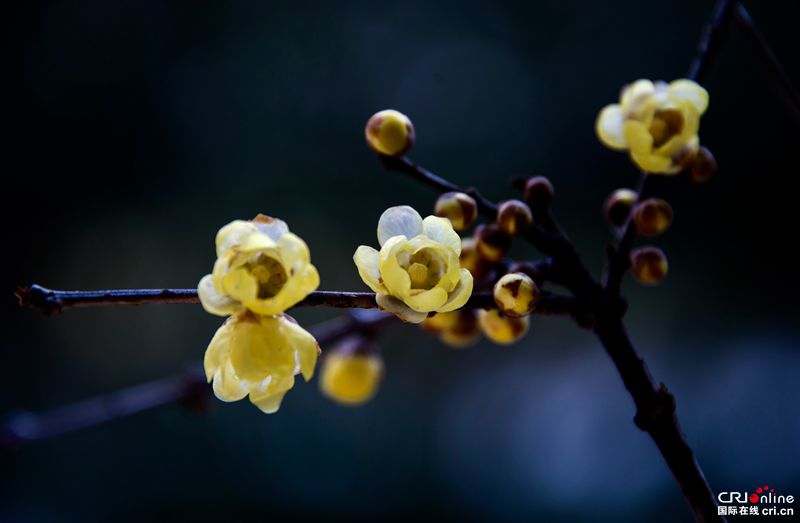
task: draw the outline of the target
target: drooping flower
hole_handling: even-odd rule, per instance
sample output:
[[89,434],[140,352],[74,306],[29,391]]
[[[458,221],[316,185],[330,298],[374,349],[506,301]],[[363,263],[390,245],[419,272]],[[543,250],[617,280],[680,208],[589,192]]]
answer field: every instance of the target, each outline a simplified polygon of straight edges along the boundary
[[279,314],[300,301],[319,286],[319,274],[310,261],[309,249],[303,240],[289,231],[284,221],[259,214],[253,221],[236,220],[221,228],[216,237],[217,260],[212,273],[203,277],[198,286],[198,293],[204,309],[213,314],[225,316],[247,310],[264,315]]
[[398,206],[387,209],[380,217],[377,232],[380,251],[368,246],[359,246],[353,257],[361,278],[376,294],[376,301],[381,308],[396,315],[406,322],[421,323],[431,311],[446,312],[458,309],[464,305],[472,293],[473,279],[471,273],[460,265],[461,240],[448,219],[429,215],[424,219],[410,206]]
[[314,337],[286,315],[274,316],[262,316],[245,311],[228,319],[217,331],[206,350],[204,364],[207,380],[213,383],[214,394],[221,400],[228,402],[237,401],[249,396],[251,402],[265,413],[273,413],[277,411],[286,392],[294,386],[294,375],[301,373],[307,382],[312,377],[319,352],[319,347]]
[[596,121],[596,132],[603,145],[616,150],[627,150],[636,165],[647,173],[668,174],[677,174],[690,163],[699,148],[698,132],[700,117],[706,110],[709,99],[707,91],[695,82],[687,79],[679,79],[670,83],[639,80],[623,88],[619,103],[608,105],[601,110]]

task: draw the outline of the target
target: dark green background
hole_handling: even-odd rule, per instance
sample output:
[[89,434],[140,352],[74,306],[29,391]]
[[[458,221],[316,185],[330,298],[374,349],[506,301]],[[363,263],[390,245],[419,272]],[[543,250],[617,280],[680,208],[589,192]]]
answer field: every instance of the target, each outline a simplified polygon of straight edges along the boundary
[[[392,107],[412,117],[419,137],[411,158],[461,184],[478,186],[492,199],[512,196],[507,180],[517,174],[547,174],[557,187],[556,213],[597,275],[609,236],[599,208],[611,189],[635,184],[636,172],[625,156],[602,148],[592,130],[598,110],[615,99],[622,84],[641,77],[671,79],[684,76],[712,3],[704,1],[527,2],[80,2],[22,3],[4,16],[8,55],[4,86],[4,257],[0,415],[52,408],[180,371],[201,356],[220,319],[186,305],[78,310],[51,319],[17,308],[10,291],[19,283],[36,282],[56,288],[192,287],[214,264],[213,235],[222,224],[262,212],[281,217],[309,243],[325,289],[365,290],[350,259],[359,243],[375,244],[375,223],[382,209],[404,202],[428,213],[433,202],[430,190],[381,169],[363,141],[363,124],[374,111]],[[480,345],[456,352],[412,327],[393,327],[381,341],[388,369],[380,394],[363,409],[340,408],[321,397],[315,382],[295,386],[277,415],[265,416],[246,402],[216,405],[204,416],[169,407],[30,446],[0,458],[0,521],[45,521],[399,519],[425,514],[442,519],[506,521],[687,521],[690,514],[652,442],[632,425],[633,406],[607,357],[590,334],[561,319],[533,318],[530,335],[515,347]],[[684,428],[715,490],[746,490],[767,482],[782,494],[800,495],[800,453],[797,231],[798,122],[741,34],[732,30],[706,84],[712,101],[702,123],[701,140],[715,152],[721,167],[717,178],[701,187],[673,178],[661,186],[677,213],[672,230],[654,241],[670,256],[670,276],[660,288],[642,288],[627,282],[631,334],[655,373],[676,395]],[[796,4],[752,1],[750,10],[794,78],[798,78]],[[305,326],[336,315],[336,311],[301,311],[296,315]],[[527,246],[518,246],[515,255],[534,256]]]

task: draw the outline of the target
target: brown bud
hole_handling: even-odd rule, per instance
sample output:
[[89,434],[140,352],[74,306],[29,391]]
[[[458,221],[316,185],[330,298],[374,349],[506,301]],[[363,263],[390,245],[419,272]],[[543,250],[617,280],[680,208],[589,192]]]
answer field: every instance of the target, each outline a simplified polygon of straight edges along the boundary
[[530,208],[524,203],[518,200],[511,199],[500,203],[498,207],[497,224],[504,233],[510,236],[515,236],[521,234],[533,224],[533,218]]
[[467,237],[462,240],[461,253],[459,257],[460,266],[469,270],[475,279],[480,279],[485,275],[488,269],[486,262],[478,251],[477,243],[474,237]]
[[533,209],[545,209],[551,206],[554,199],[554,188],[550,181],[545,177],[541,176],[536,176],[528,179],[525,185],[524,192],[524,199]]
[[456,319],[454,325],[442,331],[440,335],[440,340],[454,348],[463,348],[473,344],[480,338],[481,331],[478,323],[477,314],[474,309],[463,308],[444,314],[455,315]]
[[475,235],[477,251],[484,260],[492,262],[500,261],[508,251],[511,245],[511,238],[500,230],[497,224],[482,224],[475,229]]
[[633,275],[640,283],[652,285],[660,283],[665,277],[668,271],[668,263],[665,255],[661,249],[654,247],[644,247],[632,251],[630,257],[631,267]]
[[612,192],[605,201],[603,208],[606,219],[615,227],[620,227],[624,225],[638,196],[635,191],[623,188]]
[[474,199],[465,193],[459,192],[448,192],[439,196],[435,204],[434,213],[436,216],[448,218],[456,231],[462,231],[470,227],[475,221],[477,217],[477,205]]
[[507,345],[515,342],[522,338],[527,332],[529,327],[529,320],[528,316],[519,318],[512,317],[501,314],[496,308],[489,310],[481,310],[478,312],[479,322],[481,329],[488,339],[497,344]]
[[633,212],[634,223],[638,232],[643,235],[648,236],[656,236],[664,232],[671,225],[673,218],[673,212],[669,203],[662,199],[650,198],[636,205]]
[[503,314],[513,317],[523,317],[529,315],[538,303],[541,297],[541,293],[538,287],[530,277],[522,273],[510,273],[505,275],[497,281],[493,288],[493,294],[494,300],[498,308]]
[[709,180],[718,168],[717,163],[712,153],[705,147],[700,147],[693,161],[688,170],[690,180],[695,183],[703,183]]

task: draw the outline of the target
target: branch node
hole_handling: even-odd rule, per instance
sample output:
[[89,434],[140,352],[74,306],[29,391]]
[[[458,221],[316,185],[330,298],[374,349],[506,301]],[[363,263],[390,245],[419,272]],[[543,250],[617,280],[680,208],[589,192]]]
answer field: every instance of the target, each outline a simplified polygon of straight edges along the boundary
[[676,402],[674,397],[668,390],[665,384],[661,383],[658,389],[644,402],[637,407],[637,412],[634,418],[634,424],[643,431],[650,433],[657,427],[673,422],[676,409]]

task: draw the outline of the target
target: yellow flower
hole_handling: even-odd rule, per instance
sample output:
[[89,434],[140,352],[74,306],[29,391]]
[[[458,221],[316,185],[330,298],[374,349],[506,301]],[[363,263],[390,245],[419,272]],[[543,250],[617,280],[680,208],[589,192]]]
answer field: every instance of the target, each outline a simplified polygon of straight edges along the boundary
[[198,286],[198,293],[204,310],[223,317],[246,309],[258,314],[267,315],[279,314],[299,302],[319,286],[319,274],[311,262],[308,248],[303,240],[288,231],[287,225],[280,220],[261,215],[250,221],[236,220],[220,228],[216,238],[217,259],[212,273],[202,278]]
[[685,168],[696,153],[699,147],[698,133],[700,116],[706,111],[709,99],[707,91],[695,82],[687,79],[680,79],[669,83],[638,80],[623,89],[619,103],[606,106],[599,114],[595,126],[598,137],[607,147],[617,150],[627,150],[638,167],[649,173],[675,174]]
[[323,359],[320,382],[321,390],[326,396],[340,404],[349,405],[359,405],[365,403],[375,395],[383,375],[384,369],[383,361],[380,355],[376,353],[352,353],[332,352]]
[[379,218],[377,233],[381,251],[362,245],[355,251],[354,260],[361,278],[376,294],[376,301],[380,308],[393,313],[405,321],[418,324],[426,318],[429,312],[446,312],[456,310],[464,305],[472,293],[473,279],[470,271],[460,267],[461,240],[448,219],[429,215],[424,219],[410,206],[398,206],[387,209]]
[[261,316],[246,312],[228,319],[217,331],[206,350],[204,364],[207,380],[212,383],[215,396],[225,402],[238,401],[249,395],[250,401],[265,413],[273,413],[277,411],[286,392],[294,386],[294,375],[301,373],[307,382],[312,377],[319,352],[318,344],[312,335],[287,316]]

